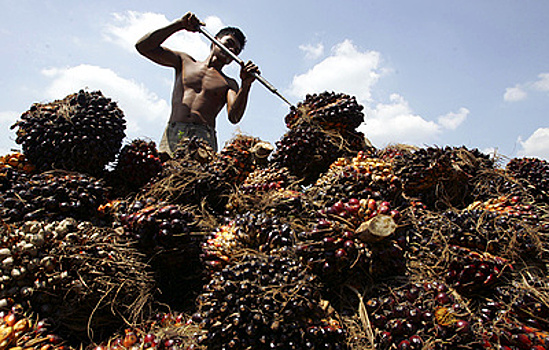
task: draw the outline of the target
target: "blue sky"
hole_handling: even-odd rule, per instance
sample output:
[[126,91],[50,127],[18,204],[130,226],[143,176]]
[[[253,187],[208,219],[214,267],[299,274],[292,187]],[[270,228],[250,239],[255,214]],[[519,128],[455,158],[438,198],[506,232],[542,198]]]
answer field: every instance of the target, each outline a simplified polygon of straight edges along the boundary
[[[34,102],[50,102],[83,88],[101,91],[120,105],[128,119],[127,139],[146,138],[158,143],[168,117],[173,71],[155,64],[138,54],[132,46],[139,37],[192,11],[207,23],[206,29],[213,33],[225,25],[237,26],[247,34],[248,44],[240,56],[259,65],[263,76],[294,104],[304,99],[305,94],[328,90],[356,96],[364,108],[366,123],[359,128],[379,149],[394,142],[424,146],[465,146],[510,157],[525,156],[549,159],[549,3],[541,0],[431,1],[394,0],[374,1],[298,1],[154,1],[0,0],[3,10],[0,14],[0,83],[0,155],[20,147],[14,143],[15,133],[10,127]],[[283,120],[289,109],[283,101],[257,83],[253,86],[247,111],[242,122],[236,126],[228,123],[225,111],[218,117],[218,136],[221,145],[239,131],[275,143],[287,131]],[[199,35],[181,32],[170,38],[165,46],[188,52],[200,61],[208,54],[209,42]],[[238,77],[238,67],[234,64],[226,68],[226,74]]]

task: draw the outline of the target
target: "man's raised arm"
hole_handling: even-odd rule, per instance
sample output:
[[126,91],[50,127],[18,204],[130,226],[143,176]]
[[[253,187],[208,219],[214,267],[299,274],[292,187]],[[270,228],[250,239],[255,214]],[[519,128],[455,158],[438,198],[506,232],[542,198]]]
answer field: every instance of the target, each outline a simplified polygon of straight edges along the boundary
[[180,66],[180,57],[173,51],[160,45],[169,37],[180,30],[185,30],[193,32],[198,30],[199,26],[204,24],[192,13],[188,12],[183,17],[164,27],[151,32],[139,39],[135,46],[138,52],[144,56],[159,64],[176,68]]

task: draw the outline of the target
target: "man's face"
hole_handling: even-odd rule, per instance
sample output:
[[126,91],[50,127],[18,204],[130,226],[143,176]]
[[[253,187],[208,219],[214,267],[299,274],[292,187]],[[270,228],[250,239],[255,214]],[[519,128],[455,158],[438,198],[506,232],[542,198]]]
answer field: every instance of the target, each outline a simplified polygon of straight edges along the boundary
[[[228,49],[236,55],[238,55],[241,51],[241,46],[238,40],[229,34],[217,39]],[[226,60],[226,65],[232,61],[232,58],[216,45],[214,43],[213,49],[216,55]]]

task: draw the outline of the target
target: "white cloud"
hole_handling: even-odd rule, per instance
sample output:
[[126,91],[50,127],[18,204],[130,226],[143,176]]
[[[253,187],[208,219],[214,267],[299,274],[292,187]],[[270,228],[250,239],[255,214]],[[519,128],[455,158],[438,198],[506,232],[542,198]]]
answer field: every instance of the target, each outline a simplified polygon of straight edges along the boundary
[[457,113],[451,112],[438,118],[438,122],[442,127],[446,129],[453,130],[457,129],[466,119],[470,111],[466,108],[461,107]]
[[[124,13],[114,13],[112,23],[107,24],[104,29],[104,38],[108,41],[112,42],[131,52],[136,52],[134,45],[144,35],[154,30],[168,25],[171,21],[167,19],[164,15],[150,12],[142,13],[134,11],[128,11]],[[197,59],[203,59],[209,54],[210,42],[202,38],[200,34],[186,31],[181,31],[172,35],[165,41],[165,45],[173,50],[186,52]],[[206,29],[214,34],[224,26],[222,22],[218,17],[210,16],[205,19]]]
[[549,91],[549,73],[542,73],[538,75],[539,79],[532,84],[533,88],[540,91]]
[[322,56],[324,52],[324,45],[321,43],[319,43],[315,45],[310,44],[302,45],[299,46],[299,49],[303,51],[305,54],[305,58],[314,60]]
[[327,91],[333,91],[340,92],[355,96],[360,100],[365,101],[371,100],[371,88],[379,79],[383,72],[380,68],[380,53],[373,51],[360,52],[357,48],[350,40],[346,40],[341,43],[333,47],[331,55],[316,65],[306,73],[300,75],[294,76],[290,89],[290,94],[303,98],[306,94]]
[[158,138],[164,127],[164,123],[168,118],[170,109],[167,102],[148,90],[143,86],[133,81],[120,77],[113,70],[90,65],[80,65],[75,67],[63,68],[54,68],[43,70],[43,74],[53,80],[46,90],[46,98],[53,100],[62,98],[81,89],[86,89],[90,91],[100,90],[105,96],[110,98],[117,103],[124,113],[127,121],[127,128],[126,133],[129,138],[146,137],[154,139]]
[[517,84],[515,87],[507,88],[504,96],[504,100],[508,102],[514,102],[523,100],[527,97],[528,93],[534,91],[549,92],[549,73],[540,73],[538,76],[538,80],[534,81],[530,81],[523,84]]
[[522,148],[516,153],[520,157],[536,157],[542,159],[549,160],[549,128],[539,128],[529,137],[523,141],[521,136],[519,137],[518,142]]
[[523,88],[519,86],[516,86],[511,88],[507,88],[504,95],[504,101],[510,102],[514,102],[523,100],[527,97],[527,93]]
[[381,148],[392,143],[402,143],[422,146],[427,143],[434,141],[441,133],[441,126],[432,121],[428,121],[418,115],[414,114],[407,101],[401,96],[393,93],[390,97],[390,103],[386,104],[380,103],[374,108],[366,112],[366,122],[357,129],[364,132],[367,138],[377,147]]

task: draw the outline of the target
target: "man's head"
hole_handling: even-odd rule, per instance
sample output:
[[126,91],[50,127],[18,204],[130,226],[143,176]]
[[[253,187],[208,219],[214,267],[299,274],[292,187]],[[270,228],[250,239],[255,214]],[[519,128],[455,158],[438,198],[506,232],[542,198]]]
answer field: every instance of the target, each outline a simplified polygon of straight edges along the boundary
[[238,50],[237,50],[236,54],[238,54],[243,50],[246,43],[246,38],[245,36],[240,29],[233,27],[226,27],[222,29],[215,35],[216,39],[221,39],[226,36],[232,36],[237,42],[239,46]]

